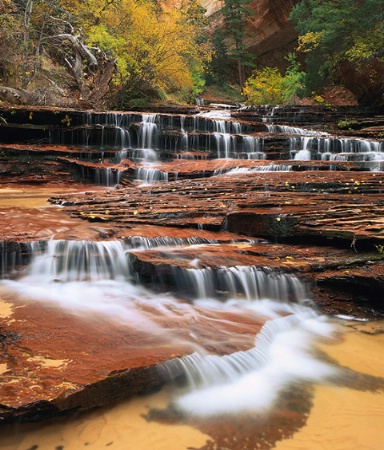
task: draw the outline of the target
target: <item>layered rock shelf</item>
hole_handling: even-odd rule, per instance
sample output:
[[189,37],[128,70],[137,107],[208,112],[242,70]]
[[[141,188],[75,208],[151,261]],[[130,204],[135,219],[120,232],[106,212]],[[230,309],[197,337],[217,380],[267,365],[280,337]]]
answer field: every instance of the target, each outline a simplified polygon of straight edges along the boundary
[[[305,285],[316,308],[329,315],[346,314],[363,320],[384,314],[380,299],[384,290],[384,149],[381,114],[360,114],[355,110],[270,109],[238,110],[218,119],[189,110],[155,113],[86,113],[66,111],[1,110],[7,126],[0,126],[0,214],[2,218],[0,268],[3,281],[0,287],[0,423],[35,420],[102,405],[161,386],[167,379],[159,368],[168,361],[194,352],[194,342],[201,342],[204,351],[218,356],[251,349],[255,335],[269,319],[265,317],[204,308],[191,300],[205,294],[214,294],[220,301],[233,294],[233,285],[241,285],[238,270],[255,276],[266,286],[283,280],[288,301],[299,301],[296,286]],[[127,303],[135,307],[127,314],[126,303],[97,309],[98,295],[89,304],[86,317],[80,303],[69,310],[72,299],[66,283],[93,279],[93,261],[92,257],[104,266],[96,281],[123,279],[129,289]],[[55,296],[66,299],[54,304],[39,294],[37,279],[45,283],[45,275],[58,290]],[[51,257],[56,271],[46,275],[39,265],[36,273],[28,271],[39,256]],[[353,117],[363,126],[341,133],[334,124],[342,117]],[[160,302],[143,303],[150,291]],[[250,295],[245,288],[237,290],[240,300]],[[32,199],[49,199],[44,205],[32,205]],[[110,302],[121,294],[109,287]],[[212,321],[221,325],[212,335]],[[231,282],[221,278],[231,270]],[[170,295],[178,301],[171,306]]]

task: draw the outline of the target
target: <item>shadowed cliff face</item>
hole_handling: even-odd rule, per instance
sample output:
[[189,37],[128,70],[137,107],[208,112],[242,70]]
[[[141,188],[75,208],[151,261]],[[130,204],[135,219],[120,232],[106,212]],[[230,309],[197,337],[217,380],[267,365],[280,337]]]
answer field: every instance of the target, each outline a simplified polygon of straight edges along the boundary
[[384,106],[384,62],[380,61],[377,59],[371,59],[363,68],[357,69],[351,62],[345,61],[341,66],[339,75],[346,87],[353,92],[358,100],[359,104],[365,105],[380,106]]
[[255,13],[249,23],[250,36],[247,41],[251,51],[257,55],[257,66],[263,66],[267,65],[285,68],[286,64],[285,58],[289,51],[294,51],[297,44],[297,34],[291,22],[289,22],[289,15],[297,0],[287,0],[289,1],[278,0],[272,1],[266,0],[250,2],[250,8]]
[[[293,24],[289,22],[289,15],[297,0],[262,0],[258,1],[252,1],[248,7],[255,13],[248,21],[248,28],[249,34],[245,41],[249,47],[250,51],[256,55],[255,60],[257,67],[274,66],[285,69],[287,64],[284,58],[289,51],[294,51],[297,43],[297,34],[294,29]],[[212,25],[214,28],[223,26],[223,19],[220,13],[220,9],[223,5],[223,2],[215,0],[201,0],[202,6],[207,9],[207,14],[212,18]]]

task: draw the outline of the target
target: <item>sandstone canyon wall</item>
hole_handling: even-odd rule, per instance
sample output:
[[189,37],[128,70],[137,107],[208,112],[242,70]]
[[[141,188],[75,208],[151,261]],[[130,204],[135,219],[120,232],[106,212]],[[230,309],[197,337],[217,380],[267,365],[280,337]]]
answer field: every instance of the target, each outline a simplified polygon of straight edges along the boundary
[[[297,33],[294,29],[293,24],[289,22],[289,15],[293,7],[299,1],[295,0],[252,0],[248,7],[255,13],[248,21],[248,35],[246,39],[246,43],[252,53],[256,55],[256,67],[275,66],[285,70],[287,63],[285,57],[289,52],[293,51],[297,45]],[[218,0],[201,0],[202,6],[207,10],[207,14],[211,20],[211,27],[223,27],[223,19],[220,10],[223,6],[225,2]]]

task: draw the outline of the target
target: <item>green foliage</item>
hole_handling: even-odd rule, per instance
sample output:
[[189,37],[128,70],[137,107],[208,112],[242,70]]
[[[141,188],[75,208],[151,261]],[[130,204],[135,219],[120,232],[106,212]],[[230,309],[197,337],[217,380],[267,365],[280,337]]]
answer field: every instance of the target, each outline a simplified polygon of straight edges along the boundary
[[306,79],[306,73],[300,70],[300,65],[298,62],[294,53],[289,53],[286,59],[289,62],[289,66],[286,71],[284,76],[283,83],[283,98],[285,102],[295,103],[297,97],[301,97],[304,92],[305,83]]
[[358,123],[356,120],[352,119],[347,119],[343,120],[340,120],[337,125],[338,128],[340,129],[347,130],[351,130]]
[[343,59],[351,61],[358,67],[363,68],[366,61],[372,58],[384,59],[383,49],[384,45],[384,10],[382,0],[301,0],[293,9],[290,16],[299,34],[299,45],[298,50],[306,54],[307,71],[308,75],[307,86],[309,92],[328,83],[332,78]]
[[[245,67],[254,67],[253,56],[248,50],[245,40],[247,36],[246,27],[246,22],[254,13],[248,6],[251,0],[224,0],[224,5],[221,11],[223,15],[225,26],[224,35],[226,39],[225,50],[225,54],[228,59],[228,62],[236,63],[238,72],[238,80],[241,87],[244,83],[244,71]],[[224,54],[222,50],[222,55]]]
[[221,28],[215,28],[212,38],[213,53],[209,68],[209,72],[208,76],[212,82],[216,82],[220,84],[225,82],[229,77],[230,72],[228,50],[225,40],[225,31]]
[[277,68],[266,67],[261,70],[255,70],[246,82],[242,93],[247,99],[246,103],[255,105],[260,104],[277,104],[282,102],[284,98],[283,93],[284,82],[282,76]]
[[384,245],[382,244],[375,244],[376,251],[381,255],[384,255]]
[[306,74],[300,70],[300,66],[294,53],[288,55],[287,59],[290,64],[283,77],[277,68],[266,67],[261,70],[255,70],[246,82],[242,93],[246,98],[247,104],[276,104],[286,102],[295,102],[298,96],[302,93],[305,81]]

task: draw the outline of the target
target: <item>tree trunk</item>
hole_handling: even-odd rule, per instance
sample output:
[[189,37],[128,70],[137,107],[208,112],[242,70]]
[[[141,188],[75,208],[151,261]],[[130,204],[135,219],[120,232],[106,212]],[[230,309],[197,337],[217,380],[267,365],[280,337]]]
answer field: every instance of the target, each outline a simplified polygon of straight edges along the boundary
[[97,56],[92,53],[91,49],[84,44],[81,35],[63,34],[54,36],[54,38],[69,43],[73,52],[74,56],[72,60],[66,59],[67,65],[78,86],[79,92],[79,102],[82,107],[96,107],[101,106],[103,98],[109,90],[109,85],[116,68],[116,62],[113,57],[107,55],[103,52],[96,48]]
[[5,101],[12,104],[30,104],[35,102],[35,98],[33,93],[27,91],[22,89],[16,89],[4,86],[0,86],[0,100]]

